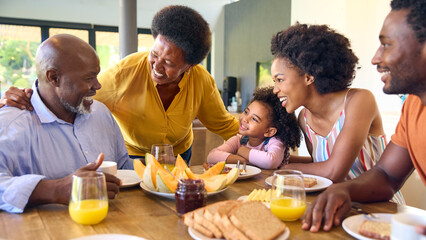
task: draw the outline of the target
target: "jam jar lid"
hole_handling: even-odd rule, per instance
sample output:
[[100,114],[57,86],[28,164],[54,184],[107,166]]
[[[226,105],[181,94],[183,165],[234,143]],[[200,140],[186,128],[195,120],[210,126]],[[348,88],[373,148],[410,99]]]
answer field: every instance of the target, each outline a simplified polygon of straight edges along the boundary
[[204,188],[204,181],[201,179],[196,180],[192,179],[182,179],[180,183],[178,185],[178,191],[191,190],[203,190]]

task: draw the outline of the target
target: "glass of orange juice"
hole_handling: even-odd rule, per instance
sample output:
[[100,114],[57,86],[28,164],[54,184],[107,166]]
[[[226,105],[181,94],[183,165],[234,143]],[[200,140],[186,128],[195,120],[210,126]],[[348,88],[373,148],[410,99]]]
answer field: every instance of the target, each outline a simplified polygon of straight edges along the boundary
[[274,172],[272,180],[271,201],[270,206],[272,213],[280,219],[284,221],[294,221],[299,219],[303,215],[306,208],[306,202],[305,200],[306,196],[304,186],[303,175],[300,171],[294,170],[278,170]]
[[72,219],[76,222],[81,224],[90,225],[99,223],[106,217],[108,210],[108,200],[105,176],[102,172],[97,172],[94,171],[90,172],[79,173],[73,176],[72,188],[69,206],[69,212]]
[[172,171],[175,165],[176,160],[174,156],[173,150],[173,146],[170,144],[153,144],[151,148],[151,153],[160,164],[165,168],[167,168],[171,171]]

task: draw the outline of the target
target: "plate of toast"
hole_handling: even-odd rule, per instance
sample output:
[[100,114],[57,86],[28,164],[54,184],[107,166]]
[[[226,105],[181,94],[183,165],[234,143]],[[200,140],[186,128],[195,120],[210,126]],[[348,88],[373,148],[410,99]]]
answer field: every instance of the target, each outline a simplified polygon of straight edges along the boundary
[[[326,189],[328,187],[334,183],[330,180],[326,178],[319,176],[307,174],[303,174],[303,176],[305,187],[305,191],[308,192],[314,192]],[[272,177],[274,176],[269,176],[269,177],[265,179],[266,184],[270,186],[272,185]]]
[[[170,199],[175,199],[175,193],[158,192],[153,190],[152,190],[146,186],[142,181],[139,186],[145,191],[152,194],[162,197]],[[221,193],[222,192],[229,188],[229,186],[225,188],[215,192],[209,192],[208,191],[207,196],[209,196]]]
[[[211,238],[204,235],[193,228],[191,227],[189,227],[188,230],[189,235],[194,239],[197,240],[220,240],[225,238]],[[283,232],[283,233],[273,240],[285,240],[289,238],[290,232],[288,228]]]
[[361,240],[384,239],[390,239],[391,229],[391,219],[394,214],[378,213],[373,214],[378,217],[376,219],[368,218],[363,214],[352,216],[347,218],[342,222],[342,226],[347,233],[353,237]]
[[188,227],[188,233],[193,239],[200,240],[227,239],[259,239],[259,235],[264,239],[276,239],[283,240],[289,238],[290,231],[286,224],[277,218],[266,206],[259,202],[252,201],[226,200],[211,204],[187,213],[182,216],[183,221]]

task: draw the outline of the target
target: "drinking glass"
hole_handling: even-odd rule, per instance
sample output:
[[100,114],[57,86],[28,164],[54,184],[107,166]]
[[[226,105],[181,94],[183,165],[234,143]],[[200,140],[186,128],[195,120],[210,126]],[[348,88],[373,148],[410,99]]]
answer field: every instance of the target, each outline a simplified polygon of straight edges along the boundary
[[272,213],[280,219],[284,221],[294,221],[300,218],[304,213],[306,206],[306,200],[305,202],[306,195],[305,191],[304,186],[303,174],[299,171],[295,170],[279,170],[275,171],[272,179],[271,202],[270,204]]
[[102,172],[93,171],[89,172],[84,172],[73,175],[72,187],[69,208],[69,212],[72,219],[76,222],[82,224],[96,224],[102,221],[106,217],[108,210],[108,200],[105,176]]
[[151,149],[151,153],[155,158],[162,166],[166,168],[166,167],[171,171],[172,171],[175,165],[176,160],[174,156],[173,150],[173,146],[169,144],[153,144]]

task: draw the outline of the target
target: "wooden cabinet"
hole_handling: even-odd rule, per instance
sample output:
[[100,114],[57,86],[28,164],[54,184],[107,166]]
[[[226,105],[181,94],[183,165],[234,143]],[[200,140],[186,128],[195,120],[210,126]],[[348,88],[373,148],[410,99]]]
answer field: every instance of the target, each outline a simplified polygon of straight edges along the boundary
[[206,128],[198,119],[194,119],[193,124],[193,129],[194,139],[192,147],[192,155],[190,163],[192,165],[200,165],[206,161],[208,153],[214,148],[219,146],[225,142],[219,135],[213,133]]

